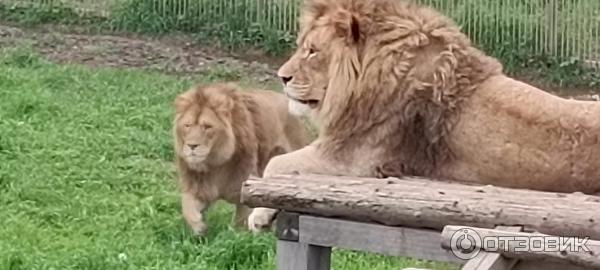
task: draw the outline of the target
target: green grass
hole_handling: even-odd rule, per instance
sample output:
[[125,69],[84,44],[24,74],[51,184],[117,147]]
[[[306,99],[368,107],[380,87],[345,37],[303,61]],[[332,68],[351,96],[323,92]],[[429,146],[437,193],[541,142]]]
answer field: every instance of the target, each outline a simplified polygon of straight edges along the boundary
[[[208,212],[209,234],[204,240],[192,237],[181,217],[172,156],[170,128],[172,98],[193,83],[220,79],[219,74],[229,74],[221,71],[214,74],[205,74],[192,80],[148,72],[113,69],[90,69],[83,67],[51,64],[23,49],[0,51],[0,269],[236,269],[253,270],[274,269],[274,237],[270,234],[255,235],[231,229],[232,206],[219,204]],[[334,269],[400,269],[406,266],[419,266],[440,269],[452,269],[448,265],[335,250],[333,259]],[[242,78],[243,84],[254,83]]]

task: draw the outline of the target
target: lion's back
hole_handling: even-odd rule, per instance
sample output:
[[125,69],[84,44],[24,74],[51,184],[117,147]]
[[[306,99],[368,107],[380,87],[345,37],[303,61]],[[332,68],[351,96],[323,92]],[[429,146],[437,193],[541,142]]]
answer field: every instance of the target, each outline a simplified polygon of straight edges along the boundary
[[307,130],[304,124],[300,118],[289,113],[288,108],[288,98],[282,93],[270,90],[249,90],[244,93],[252,100],[249,106],[255,120],[255,127],[259,144],[264,149],[268,149],[268,153],[262,153],[264,162],[268,161],[272,156],[289,152],[303,147],[310,142]]
[[286,115],[287,111],[287,99],[284,94],[271,90],[256,89],[246,90],[246,94],[252,97],[252,98],[257,105],[262,108],[270,111],[274,113],[280,117]]

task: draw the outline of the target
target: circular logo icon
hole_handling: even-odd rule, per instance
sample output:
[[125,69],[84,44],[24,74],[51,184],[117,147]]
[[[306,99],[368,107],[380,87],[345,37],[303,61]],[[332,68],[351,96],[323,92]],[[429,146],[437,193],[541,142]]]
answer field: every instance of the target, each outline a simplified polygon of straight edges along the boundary
[[466,260],[474,258],[481,250],[482,239],[474,230],[467,228],[462,229],[458,230],[452,235],[450,244],[452,253],[459,258]]

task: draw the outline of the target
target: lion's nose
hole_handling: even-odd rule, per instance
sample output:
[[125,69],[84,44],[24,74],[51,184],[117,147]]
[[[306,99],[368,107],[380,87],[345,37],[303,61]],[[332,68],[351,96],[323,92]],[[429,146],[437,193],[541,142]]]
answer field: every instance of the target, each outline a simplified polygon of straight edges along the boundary
[[188,144],[188,147],[192,150],[193,150],[199,146],[198,144]]
[[284,85],[287,85],[288,82],[292,80],[293,77],[289,76],[291,77],[281,76],[282,82],[283,80]]

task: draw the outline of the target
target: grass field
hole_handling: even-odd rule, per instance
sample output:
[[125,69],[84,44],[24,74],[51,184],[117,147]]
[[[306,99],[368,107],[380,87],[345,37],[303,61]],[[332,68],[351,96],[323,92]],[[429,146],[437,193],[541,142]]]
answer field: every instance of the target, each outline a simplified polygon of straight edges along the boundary
[[[245,269],[274,269],[274,237],[269,234],[255,236],[247,232],[236,231],[230,227],[231,207],[220,203],[208,212],[209,236],[199,240],[189,233],[181,218],[172,157],[170,128],[171,116],[171,102],[174,96],[196,82],[220,79],[219,74],[205,74],[192,80],[155,73],[114,69],[89,69],[85,67],[51,64],[25,50],[5,50],[0,55],[0,269]],[[453,269],[451,265],[429,263],[407,259],[383,257],[347,251],[334,251],[334,269],[365,269],[378,270],[417,266],[438,269]]]

